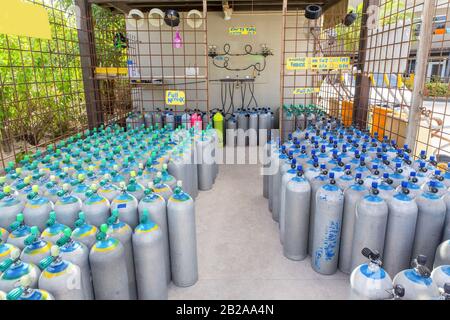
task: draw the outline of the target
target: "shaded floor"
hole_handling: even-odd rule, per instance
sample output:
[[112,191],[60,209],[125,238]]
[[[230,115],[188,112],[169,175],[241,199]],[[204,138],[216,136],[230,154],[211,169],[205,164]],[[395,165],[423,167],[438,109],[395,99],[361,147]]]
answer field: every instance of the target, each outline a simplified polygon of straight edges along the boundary
[[278,226],[272,219],[267,206],[267,200],[262,197],[262,178],[259,174],[259,165],[221,165],[219,175],[214,186],[213,190],[201,192],[196,201],[199,280],[196,285],[188,288],[178,288],[171,283],[168,299],[340,299],[346,299],[349,288],[348,276],[340,272],[330,276],[322,276],[312,271],[309,258],[299,262],[291,261],[284,257],[279,239]]

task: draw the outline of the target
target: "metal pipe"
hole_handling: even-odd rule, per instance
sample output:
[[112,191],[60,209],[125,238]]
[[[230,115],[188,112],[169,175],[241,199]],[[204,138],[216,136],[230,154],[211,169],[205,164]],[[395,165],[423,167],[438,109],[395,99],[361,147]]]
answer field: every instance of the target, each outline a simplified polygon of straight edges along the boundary
[[415,152],[416,143],[418,132],[420,125],[421,107],[423,103],[423,89],[425,82],[428,63],[428,59],[431,47],[433,26],[434,9],[437,7],[437,0],[424,1],[421,18],[420,39],[420,44],[417,51],[415,69],[414,87],[412,96],[411,105],[409,112],[406,140],[410,148]]

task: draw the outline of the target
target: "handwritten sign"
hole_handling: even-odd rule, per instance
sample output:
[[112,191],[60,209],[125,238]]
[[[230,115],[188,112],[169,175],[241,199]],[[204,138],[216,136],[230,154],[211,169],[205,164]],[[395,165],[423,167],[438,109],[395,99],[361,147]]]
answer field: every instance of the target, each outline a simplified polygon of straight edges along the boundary
[[230,27],[229,30],[229,34],[232,35],[255,35],[256,33],[256,27],[252,26],[247,26],[249,27]]
[[168,105],[181,106],[185,105],[185,92],[183,91],[167,90],[166,93],[166,104]]
[[319,93],[320,92],[320,88],[315,88],[309,87],[307,88],[296,88],[293,90],[293,94],[296,95],[303,95],[315,93]]
[[325,70],[329,69],[338,70],[346,70],[351,68],[350,57],[302,57],[298,58],[288,58],[286,62],[286,70]]

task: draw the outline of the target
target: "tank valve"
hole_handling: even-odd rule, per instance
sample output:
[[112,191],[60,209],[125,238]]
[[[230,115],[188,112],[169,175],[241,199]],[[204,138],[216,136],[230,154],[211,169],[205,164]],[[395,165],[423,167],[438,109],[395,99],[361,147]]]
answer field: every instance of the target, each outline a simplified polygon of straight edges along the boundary
[[399,285],[395,285],[394,289],[393,290],[393,299],[396,300],[400,300],[404,297],[405,293],[405,288],[403,286]]
[[418,274],[419,273],[422,277],[429,278],[431,275],[431,273],[427,266],[426,268],[427,257],[424,255],[418,255],[416,259],[412,262],[412,266]]
[[380,259],[380,253],[376,250],[372,250],[366,247],[364,248],[363,248],[361,252],[364,257],[368,258],[371,262],[372,263],[376,264],[379,266],[383,265]]

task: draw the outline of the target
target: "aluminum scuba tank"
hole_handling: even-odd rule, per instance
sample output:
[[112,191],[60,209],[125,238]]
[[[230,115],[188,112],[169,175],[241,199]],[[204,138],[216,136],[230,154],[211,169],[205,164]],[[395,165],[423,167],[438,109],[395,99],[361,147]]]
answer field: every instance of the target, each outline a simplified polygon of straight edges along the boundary
[[383,177],[381,182],[378,186],[379,193],[379,197],[380,197],[386,201],[390,201],[392,197],[396,194],[396,192],[392,184],[393,184],[393,180],[391,179],[389,174],[385,172],[384,174],[383,172]]
[[94,183],[90,188],[90,190],[86,192],[86,200],[83,202],[82,209],[85,215],[87,223],[92,225],[99,226],[105,222],[109,216],[110,210],[110,205],[109,201],[105,198],[99,195],[97,191],[99,187]]
[[427,256],[427,267],[430,268],[432,267],[436,250],[440,242],[446,214],[446,208],[444,200],[439,195],[436,186],[436,181],[431,180],[429,187],[429,191],[426,191],[416,198],[416,202],[418,207],[418,215],[415,233],[414,244],[412,252],[412,256],[414,257],[422,254]]
[[89,257],[94,287],[94,292],[96,300],[130,300],[129,289],[129,285],[126,260],[124,247],[118,239],[107,236],[108,226],[104,224],[100,226],[100,231],[97,235],[97,241],[90,251]]
[[399,272],[409,267],[411,259],[411,255],[414,242],[414,237],[418,213],[418,207],[414,199],[409,194],[408,183],[404,180],[401,185],[402,190],[393,197],[388,203],[389,212],[386,233],[384,248],[384,269],[391,275],[395,275]]
[[45,184],[43,193],[44,197],[45,197],[54,203],[55,203],[58,197],[57,198],[57,193],[59,189],[58,183],[56,182],[56,178],[53,174],[51,177],[50,175],[50,181]]
[[226,140],[226,145],[230,147],[235,147],[237,143],[237,125],[236,118],[232,115],[227,121]]
[[289,169],[292,158],[292,154],[289,159],[286,155],[286,146],[282,146],[282,152],[279,157],[278,168],[274,174],[273,181],[273,188],[272,211],[272,217],[277,223],[279,220],[279,212],[281,208],[281,200],[280,198],[281,194],[280,189],[281,191],[281,185],[282,175]]
[[379,165],[375,164],[373,165],[372,166],[372,173],[368,175],[364,178],[364,186],[365,184],[366,188],[370,188],[372,184],[372,182],[376,182],[380,185],[382,176],[381,172],[378,168],[378,166]]
[[427,257],[423,255],[419,255],[412,263],[412,269],[407,269],[402,271],[395,276],[393,280],[393,285],[400,285],[405,288],[405,294],[403,299],[408,300],[425,300],[438,299],[440,295],[438,287],[432,280],[430,270],[426,267]]
[[73,239],[82,243],[90,250],[96,241],[96,235],[98,231],[97,227],[93,225],[87,224],[84,212],[79,212],[79,219],[75,223],[75,228],[72,233]]
[[356,211],[351,259],[351,269],[353,269],[364,262],[364,260],[360,253],[363,248],[368,247],[375,248],[372,250],[377,250],[382,256],[383,252],[388,214],[388,207],[386,201],[379,196],[378,184],[374,182],[369,194],[363,197],[356,205]]
[[52,294],[50,294],[47,290],[31,288],[32,280],[28,274],[19,279],[19,286],[10,291],[6,296],[6,300],[55,300]]
[[344,197],[343,193],[336,184],[334,177],[334,173],[329,173],[330,180],[317,191],[316,196],[316,203],[314,223],[314,227],[313,242],[311,254],[311,264],[313,269],[320,274],[334,274],[337,270],[339,250],[340,235],[341,231]]
[[36,288],[38,284],[38,280],[41,272],[37,266],[31,263],[27,263],[20,260],[20,250],[14,247],[10,254],[10,258],[3,261],[0,265],[0,290],[6,292],[13,290],[16,286],[18,281],[24,276],[29,275],[31,279],[30,287]]
[[84,174],[80,174],[77,176],[77,180],[72,181],[72,194],[78,198],[83,202],[86,200],[86,192],[90,190],[88,185],[84,183],[85,178]]
[[129,225],[119,220],[119,213],[117,209],[113,209],[111,216],[107,219],[107,224],[109,227],[109,235],[114,238],[118,239],[122,244],[124,246],[128,277],[129,287],[129,295],[131,300],[135,300],[137,297],[136,285],[135,270],[133,255],[133,250],[131,237],[133,232]]
[[4,186],[3,191],[0,195],[0,227],[4,228],[8,228],[15,220],[17,215],[23,211],[24,204],[19,197],[14,194],[10,186]]
[[[414,199],[422,193],[421,187],[417,184],[418,180],[416,176],[416,172],[412,171],[410,174],[408,181],[406,182],[407,188],[409,192],[408,195],[412,198]],[[396,191],[399,192],[401,192],[403,183],[403,180],[401,185],[397,187]]]
[[441,265],[433,270],[431,274],[431,277],[433,281],[437,286],[439,289],[443,290],[448,294],[450,294],[450,293],[448,289],[450,289],[450,265]]
[[88,300],[94,300],[94,294],[90,268],[89,263],[89,250],[86,245],[72,238],[72,230],[68,227],[66,227],[60,238],[56,241],[56,245],[59,246],[61,258],[66,261],[70,262],[78,266],[79,266],[81,274],[81,284],[85,299]]
[[280,236],[280,240],[282,244],[283,243],[285,228],[285,219],[286,197],[286,186],[288,182],[289,181],[294,177],[297,175],[296,164],[296,160],[295,158],[291,160],[291,169],[288,170],[283,174],[281,182],[280,199],[279,223]]
[[441,171],[439,170],[435,170],[434,174],[430,177],[430,180],[422,185],[422,190],[426,190],[430,188],[431,182],[434,181],[434,187],[437,191],[437,195],[441,197],[447,192],[447,188],[445,184],[443,182],[445,177],[441,176]]
[[112,201],[111,206],[111,210],[117,209],[119,214],[119,219],[130,226],[130,228],[135,228],[138,223],[138,202],[136,198],[130,193],[128,191],[124,183],[123,182],[121,186],[122,190],[121,193]]
[[50,251],[52,244],[41,237],[40,233],[37,227],[33,226],[31,229],[30,235],[24,240],[25,247],[22,252],[20,258],[22,261],[36,265],[38,265],[41,260],[45,258],[50,256]]
[[257,146],[258,144],[258,114],[254,111],[249,114],[249,118],[248,123],[249,123],[248,134],[248,141],[249,146]]
[[206,136],[205,131],[202,131],[200,139],[197,140],[196,148],[197,150],[197,156],[198,178],[198,186],[199,190],[211,190],[214,182],[214,165],[213,152],[212,154],[213,148],[212,141],[210,137]]
[[153,182],[153,188],[154,192],[162,196],[165,199],[166,203],[171,196],[172,194],[173,193],[171,188],[166,184],[162,183],[162,173],[160,172],[158,172],[156,177]]
[[363,248],[361,252],[365,258],[369,259],[369,263],[364,263],[356,267],[352,272],[350,278],[351,293],[350,296],[351,299],[378,300],[386,300],[392,298],[392,294],[390,293],[393,289],[392,280],[388,273],[381,267],[382,264],[380,259],[380,255],[377,251],[373,251],[368,248]]
[[130,179],[127,187],[127,191],[137,199],[137,201],[140,201],[142,198],[144,194],[144,187],[136,181],[136,173],[135,171],[131,171],[130,175]]
[[197,244],[196,237],[195,212],[194,200],[182,190],[180,180],[167,204],[167,212],[169,236],[170,254],[172,277],[173,282],[176,286],[185,287],[190,286],[196,283],[198,279]]
[[437,247],[434,261],[433,268],[436,268],[443,265],[450,265],[450,239],[443,242]]
[[351,264],[351,259],[353,242],[354,228],[356,216],[356,205],[363,197],[369,194],[369,191],[361,178],[361,173],[357,173],[354,183],[344,190],[344,203],[341,236],[339,252],[339,270],[347,274],[352,273]]
[[99,185],[98,194],[103,197],[107,199],[111,203],[114,198],[120,194],[120,190],[115,184],[111,183],[111,176],[107,173],[104,177],[104,179],[100,181]]
[[18,214],[16,217],[16,221],[10,225],[10,229],[11,231],[8,237],[7,243],[11,244],[15,246],[20,250],[24,249],[25,245],[24,242],[26,238],[30,235],[31,229],[29,226],[24,223],[24,219],[23,214]]
[[33,184],[32,191],[27,196],[27,200],[24,207],[23,212],[25,223],[29,225],[33,225],[37,226],[40,230],[44,230],[46,226],[46,221],[48,220],[50,211],[53,211],[53,203],[48,199],[44,197],[39,195],[39,186]]
[[[168,166],[167,164],[163,164],[161,174],[161,182],[167,185],[172,189],[176,186],[176,181],[175,177],[168,173]],[[138,200],[140,200],[139,198]]]
[[443,232],[442,233],[442,237],[441,241],[449,240],[450,238],[450,193],[446,192],[448,193],[443,197],[443,199],[446,205],[447,210],[446,211],[446,216],[444,224]]
[[248,132],[247,132],[249,124],[249,114],[243,110],[237,114],[237,146],[246,146],[247,144],[247,136]]
[[78,217],[78,213],[82,210],[83,203],[79,198],[71,194],[68,184],[64,184],[61,190],[58,191],[58,199],[54,206],[54,211],[58,220],[63,224],[72,228],[73,228],[74,224]]
[[284,225],[283,255],[292,260],[303,260],[307,255],[308,235],[310,212],[311,187],[308,181],[303,176],[303,167],[298,165],[296,177],[292,178],[286,185],[286,200]]
[[354,183],[355,177],[352,173],[351,166],[348,164],[345,165],[344,173],[343,175],[339,177],[336,181],[337,185],[341,188],[342,191],[344,191]]
[[79,266],[63,259],[61,256],[59,247],[55,245],[51,247],[51,255],[40,262],[39,266],[43,270],[39,278],[39,288],[51,292],[56,300],[85,300],[86,298],[82,287],[81,270]]
[[2,237],[4,233],[4,231],[2,230],[0,230],[0,263],[9,258],[13,249],[16,248],[18,248],[13,245],[6,242]]
[[270,112],[269,114],[265,108],[258,116],[258,142],[260,146],[265,144],[268,140],[268,135],[270,128],[271,117]]
[[148,210],[144,209],[140,219],[140,223],[136,228],[132,237],[134,260],[136,271],[136,280],[139,300],[167,300],[168,296],[168,287],[165,260],[164,237],[162,231],[157,224],[150,220]]
[[313,242],[314,237],[316,208],[317,203],[316,198],[316,194],[319,189],[329,181],[328,176],[328,172],[326,168],[325,164],[322,164],[320,169],[321,171],[320,175],[311,180],[310,181],[311,189],[310,212],[309,226],[308,241],[308,254],[312,256]]
[[145,197],[140,201],[138,206],[139,218],[141,221],[145,210],[148,210],[149,219],[157,224],[161,231],[163,240],[164,258],[166,269],[166,277],[167,283],[170,283],[171,278],[170,261],[169,242],[169,238],[167,216],[166,202],[163,197],[153,192],[153,185],[151,182],[148,187],[145,191]]

